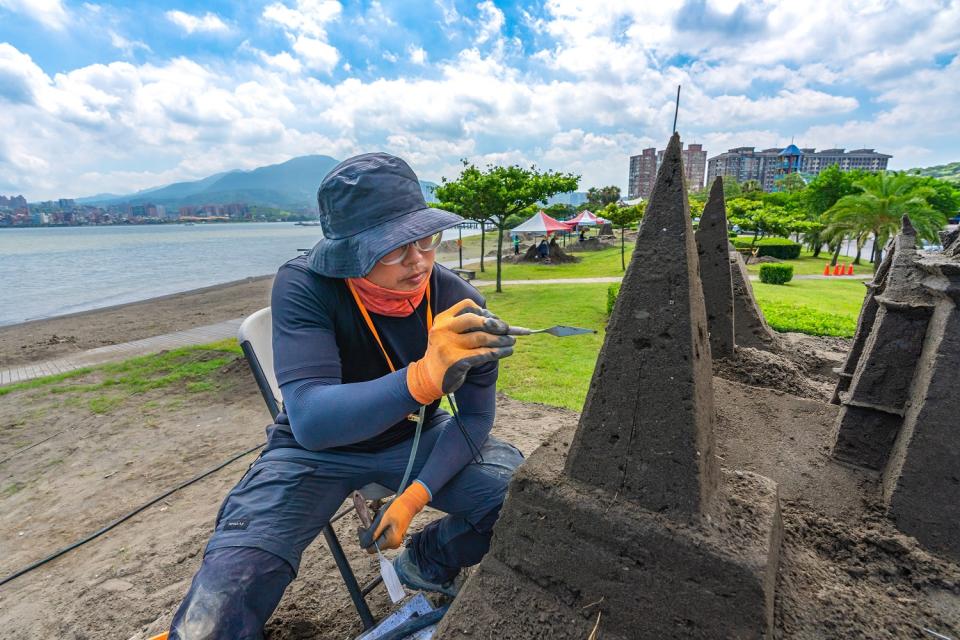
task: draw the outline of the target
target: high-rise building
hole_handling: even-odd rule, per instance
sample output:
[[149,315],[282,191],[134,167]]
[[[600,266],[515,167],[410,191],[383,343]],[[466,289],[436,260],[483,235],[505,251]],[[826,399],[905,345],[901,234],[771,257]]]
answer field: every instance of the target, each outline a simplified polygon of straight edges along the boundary
[[885,171],[891,155],[879,153],[872,149],[857,149],[848,152],[841,148],[825,150],[818,152],[813,148],[799,148],[792,144],[785,148],[769,148],[757,152],[754,147],[736,147],[709,159],[707,166],[707,183],[711,182],[715,177],[720,176],[742,182],[754,180],[760,183],[764,191],[775,191],[777,180],[789,173],[799,173],[809,180],[828,166],[837,165],[844,171],[858,169],[869,171]]
[[657,157],[655,148],[647,148],[642,151],[640,155],[630,157],[628,185],[628,199],[632,200],[638,198],[648,198],[653,186],[657,170]]
[[[648,198],[652,190],[656,177],[657,172],[662,163],[665,151],[652,148],[642,149],[641,155],[631,156],[628,181],[628,199]],[[690,144],[682,152],[684,172],[688,189],[692,191],[698,191],[703,188],[706,170],[707,152],[700,144]]]

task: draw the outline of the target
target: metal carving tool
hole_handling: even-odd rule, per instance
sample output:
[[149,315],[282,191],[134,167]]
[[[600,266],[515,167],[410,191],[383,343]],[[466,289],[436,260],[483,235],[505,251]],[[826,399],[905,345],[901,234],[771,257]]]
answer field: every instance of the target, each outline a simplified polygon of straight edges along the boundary
[[551,327],[537,330],[516,326],[509,326],[508,335],[520,336],[529,335],[540,333],[546,333],[558,337],[565,337],[584,334],[596,334],[597,330],[585,328],[567,326],[563,325],[558,325]]

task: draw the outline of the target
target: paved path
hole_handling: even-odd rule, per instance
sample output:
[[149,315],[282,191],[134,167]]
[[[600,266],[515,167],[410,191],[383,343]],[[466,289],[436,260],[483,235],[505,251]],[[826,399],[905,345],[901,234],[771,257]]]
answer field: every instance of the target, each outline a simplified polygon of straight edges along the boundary
[[[591,277],[585,278],[551,279],[507,280],[503,280],[503,284],[512,286],[519,285],[545,285],[568,284],[607,283],[616,283],[622,281],[622,275],[612,277]],[[825,276],[817,274],[795,275],[794,280],[832,279],[847,280],[865,280],[872,279],[873,275],[831,276]],[[475,280],[471,282],[476,287],[496,285],[495,280]],[[753,282],[759,279],[757,275],[751,273],[750,278]]]
[[106,346],[77,353],[68,357],[20,366],[0,371],[0,385],[11,384],[45,376],[68,372],[79,368],[116,361],[182,347],[213,342],[235,337],[243,318],[239,318],[219,323],[130,342]]

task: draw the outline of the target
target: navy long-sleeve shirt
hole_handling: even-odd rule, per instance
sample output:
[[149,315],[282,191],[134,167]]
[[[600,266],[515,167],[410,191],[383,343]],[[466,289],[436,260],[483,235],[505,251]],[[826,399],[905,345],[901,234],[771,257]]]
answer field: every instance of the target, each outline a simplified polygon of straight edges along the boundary
[[[391,373],[379,346],[373,338],[343,280],[324,277],[309,270],[305,258],[295,258],[279,269],[272,294],[274,366],[284,399],[284,413],[277,417],[278,428],[272,432],[268,447],[297,446],[313,450],[332,449],[375,452],[412,437],[415,425],[406,417],[420,408],[406,387],[406,364],[422,357],[427,347],[426,298],[410,316],[399,318],[369,314],[394,365],[401,368]],[[479,447],[488,437],[495,415],[495,385],[498,371],[496,362],[473,368],[455,395],[462,423],[472,442]],[[472,449],[455,422],[433,420],[439,401],[427,407],[425,428],[439,424],[443,430],[417,479],[433,494],[471,460]],[[484,298],[472,287],[438,264],[431,275],[431,305],[435,315],[467,297],[484,306]]]

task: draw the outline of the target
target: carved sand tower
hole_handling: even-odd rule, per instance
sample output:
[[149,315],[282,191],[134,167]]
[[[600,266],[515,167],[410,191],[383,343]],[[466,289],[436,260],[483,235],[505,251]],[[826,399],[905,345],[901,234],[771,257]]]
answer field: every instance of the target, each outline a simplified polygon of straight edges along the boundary
[[729,254],[729,242],[722,177],[717,177],[714,181],[695,236],[700,266],[700,275],[705,303],[710,338],[711,356],[716,359],[732,356],[735,349],[733,292]]
[[880,470],[883,499],[896,526],[931,549],[960,558],[960,360],[960,231],[946,236],[943,253],[920,255],[916,249],[916,234],[908,218],[904,217],[903,226],[879,272],[863,306],[853,349],[844,370],[850,378],[841,377],[836,394],[841,405],[834,456],[845,462]]
[[781,528],[776,484],[754,473],[721,471],[714,453],[712,366],[696,248],[683,184],[679,136],[675,134],[669,143],[608,328],[577,430],[560,430],[517,471],[496,527],[490,551],[464,586],[438,630],[438,638],[585,638],[597,627],[603,638],[770,638]]

